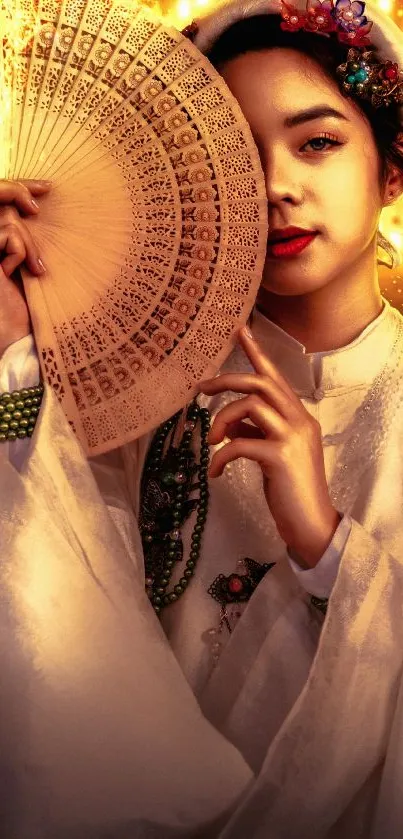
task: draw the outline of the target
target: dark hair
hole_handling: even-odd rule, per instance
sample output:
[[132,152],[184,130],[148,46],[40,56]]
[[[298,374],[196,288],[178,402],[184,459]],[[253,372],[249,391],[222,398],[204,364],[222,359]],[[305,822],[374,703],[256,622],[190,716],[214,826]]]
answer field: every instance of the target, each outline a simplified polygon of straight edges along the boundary
[[[346,61],[349,47],[339,42],[334,35],[327,37],[305,31],[291,32],[280,29],[281,15],[270,14],[255,16],[241,19],[227,29],[217,40],[207,55],[211,63],[218,69],[231,59],[251,51],[260,51],[278,47],[294,49],[316,61],[328,78],[339,85],[339,77],[336,72],[336,68]],[[401,143],[401,125],[398,105],[393,103],[388,107],[374,108],[371,103],[354,96],[353,100],[367,118],[372,130],[380,161],[380,184],[384,184],[388,170],[388,165],[392,165],[403,173],[403,149]]]

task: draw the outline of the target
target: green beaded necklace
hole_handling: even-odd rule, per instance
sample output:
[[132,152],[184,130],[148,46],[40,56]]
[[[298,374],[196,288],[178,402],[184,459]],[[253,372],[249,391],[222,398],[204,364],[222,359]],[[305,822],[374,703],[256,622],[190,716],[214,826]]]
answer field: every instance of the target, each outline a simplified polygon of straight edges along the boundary
[[[160,614],[163,609],[177,601],[186,589],[194,573],[200,553],[203,532],[207,516],[209,495],[207,475],[209,462],[209,448],[207,440],[210,427],[210,415],[208,409],[200,408],[195,399],[187,409],[183,435],[178,445],[174,446],[173,442],[181,415],[181,411],[159,427],[154,436],[148,452],[142,478],[139,522],[144,551],[146,582],[146,591],[156,613]],[[191,550],[182,576],[177,584],[169,591],[168,587],[176,564],[183,560],[183,546],[180,528],[195,509],[197,513],[191,540]],[[197,465],[191,443],[193,434],[200,423],[200,459]],[[199,493],[196,497],[191,497],[195,492]]]
[[44,390],[43,384],[41,383],[34,387],[26,388],[10,393],[7,392],[0,395],[0,443],[10,442],[32,436],[40,409]]

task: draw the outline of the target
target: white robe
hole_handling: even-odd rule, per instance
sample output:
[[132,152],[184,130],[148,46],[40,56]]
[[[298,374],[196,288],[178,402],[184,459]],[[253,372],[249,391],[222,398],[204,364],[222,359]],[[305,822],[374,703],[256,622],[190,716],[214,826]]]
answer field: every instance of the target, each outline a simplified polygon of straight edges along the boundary
[[[161,628],[143,592],[144,576],[139,536],[132,510],[138,511],[138,480],[148,443],[145,439],[90,464],[101,495],[52,394],[47,390],[34,438],[17,449],[7,444],[0,449],[2,591],[0,760],[8,788],[3,807],[8,833],[22,839],[118,839],[152,837],[201,836],[225,839],[328,839],[401,837],[403,824],[400,783],[403,768],[401,678],[402,569],[400,551],[402,528],[403,337],[399,334],[396,367],[370,399],[367,413],[360,408],[390,353],[403,320],[387,303],[381,315],[350,345],[334,352],[307,354],[299,343],[258,314],[252,329],[322,427],[326,471],[335,505],[345,515],[325,556],[314,571],[301,571],[289,558],[264,501],[258,466],[240,460],[212,483],[210,509],[195,577],[180,601],[164,611]],[[218,623],[219,606],[206,591],[218,573],[231,574],[242,557],[275,564],[259,585],[231,634],[222,634],[223,651],[214,669],[205,632]],[[332,591],[326,619],[311,605],[309,592],[324,597]],[[250,369],[240,350],[233,351],[226,368]],[[214,414],[230,396],[204,400]],[[184,527],[185,552],[193,524]],[[355,429],[350,426],[357,411],[363,413]]]

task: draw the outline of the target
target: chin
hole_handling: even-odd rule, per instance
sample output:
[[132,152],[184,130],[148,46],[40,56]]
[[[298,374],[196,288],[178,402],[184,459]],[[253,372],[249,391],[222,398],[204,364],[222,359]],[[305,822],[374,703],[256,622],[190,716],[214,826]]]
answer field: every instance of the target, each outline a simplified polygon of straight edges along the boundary
[[289,261],[288,264],[274,264],[272,260],[268,260],[265,264],[261,286],[261,290],[273,295],[286,297],[307,295],[311,293],[319,290],[329,284],[331,274],[328,271],[326,277],[323,276],[323,272],[314,270],[312,265],[310,271],[307,265],[303,266],[299,263]]
[[261,285],[261,290],[277,296],[292,297],[306,295],[313,291],[317,290],[319,284],[307,281],[301,281],[301,277],[297,280],[285,279],[273,279],[273,275],[266,278],[264,275]]

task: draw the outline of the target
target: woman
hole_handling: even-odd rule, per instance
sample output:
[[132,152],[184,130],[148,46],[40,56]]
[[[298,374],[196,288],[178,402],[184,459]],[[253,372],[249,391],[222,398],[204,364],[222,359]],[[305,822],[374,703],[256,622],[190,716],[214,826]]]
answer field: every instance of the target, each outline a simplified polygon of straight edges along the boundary
[[[165,634],[139,592],[140,566],[132,594],[124,603],[127,633],[116,636],[114,651],[106,649],[105,678],[117,673],[117,690],[109,707],[119,709],[120,663],[128,665],[127,642],[136,634],[133,663],[141,672],[143,714],[148,694],[151,714],[148,742],[160,774],[151,780],[136,776],[130,746],[144,735],[144,719],[137,711],[139,701],[130,684],[134,713],[124,764],[142,790],[133,813],[119,805],[119,783],[113,786],[114,818],[99,817],[96,835],[256,837],[399,837],[403,824],[399,792],[401,769],[402,572],[400,563],[402,482],[400,451],[402,431],[403,320],[381,297],[377,277],[377,227],[382,207],[398,198],[403,190],[403,163],[398,142],[400,127],[397,103],[377,110],[359,95],[344,97],[337,68],[345,62],[347,49],[336,36],[351,31],[365,38],[369,28],[362,5],[339,4],[333,17],[328,6],[314,7],[315,21],[292,11],[256,2],[245,8],[238,1],[200,24],[195,43],[208,53],[239,102],[251,126],[266,175],[270,230],[265,271],[251,326],[217,378],[201,385],[199,404],[212,415],[210,482],[206,488],[206,414],[190,408],[184,428],[179,418],[160,429],[153,441],[143,440],[121,452],[144,547],[147,593]],[[123,464],[118,453],[91,463],[103,495],[128,545],[142,560],[124,484]],[[200,492],[196,523],[189,493],[196,418],[202,417]],[[368,17],[379,22],[374,38],[394,61],[402,36],[390,23],[367,8]],[[81,836],[67,810],[58,785],[60,815],[51,811],[59,835]],[[171,555],[162,553],[161,509],[171,522]],[[351,88],[363,81],[364,68],[341,71]],[[181,801],[173,777],[179,766],[187,788]],[[58,701],[49,692],[47,708],[65,721]],[[174,431],[181,451],[163,457]],[[137,606],[141,619],[136,625],[129,608]],[[110,550],[122,557],[116,538]],[[198,718],[192,691],[204,715]],[[97,817],[92,799],[91,829]],[[386,84],[370,94],[385,95]],[[145,822],[152,822],[155,833],[146,832]],[[113,582],[112,561],[105,577]],[[334,31],[330,39],[316,33]]]

